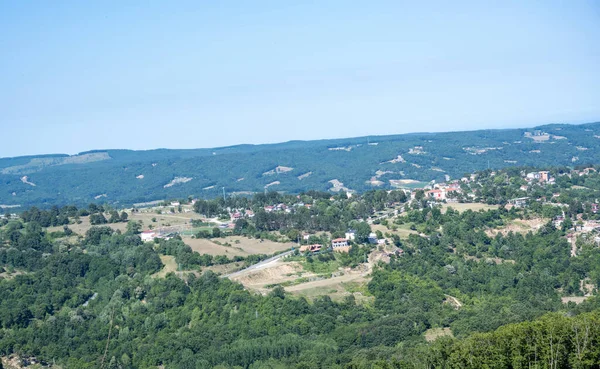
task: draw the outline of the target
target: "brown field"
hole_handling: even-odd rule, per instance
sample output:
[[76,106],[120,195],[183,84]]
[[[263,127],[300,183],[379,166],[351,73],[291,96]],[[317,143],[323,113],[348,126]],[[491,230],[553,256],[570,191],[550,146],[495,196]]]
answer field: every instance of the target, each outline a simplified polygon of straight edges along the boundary
[[[230,257],[237,256],[245,256],[255,254],[272,254],[276,252],[289,249],[296,244],[292,243],[280,243],[267,240],[251,239],[239,236],[228,236],[230,237],[219,238],[211,240],[205,239],[196,239],[189,237],[183,237],[184,242],[194,250],[201,254],[220,255],[225,255]],[[212,241],[216,241],[222,244],[228,243],[232,246],[219,245]]]
[[[232,244],[232,246],[227,246],[219,245],[210,240],[206,239],[198,239],[187,237],[183,238],[184,243],[190,246],[192,250],[197,252],[201,254],[207,254],[215,256],[220,255],[225,255],[229,257],[240,256],[245,256],[250,255],[239,247],[239,245]],[[221,238],[216,240],[219,242],[224,243]]]
[[301,277],[309,277],[314,275],[311,273],[304,273],[301,265],[297,262],[285,262],[277,261],[268,267],[254,270],[232,278],[232,280],[239,282],[249,289],[265,293],[270,289],[266,287],[270,285],[293,281]]
[[498,209],[498,205],[490,205],[479,203],[452,203],[448,204],[442,204],[442,211],[444,214],[449,207],[450,207],[457,211],[462,212],[467,210],[471,210],[476,211],[483,210],[485,211]]
[[424,334],[426,341],[430,342],[434,341],[438,338],[445,336],[453,337],[453,334],[450,328],[431,328],[424,332]]

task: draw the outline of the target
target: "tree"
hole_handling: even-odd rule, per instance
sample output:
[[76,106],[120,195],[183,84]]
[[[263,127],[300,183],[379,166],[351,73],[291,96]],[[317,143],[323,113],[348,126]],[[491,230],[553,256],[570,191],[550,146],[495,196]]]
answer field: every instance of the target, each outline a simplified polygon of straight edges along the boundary
[[214,227],[212,230],[212,236],[216,238],[221,237],[221,231],[218,227]]
[[371,232],[371,229],[368,223],[364,222],[357,222],[355,226],[355,232],[356,230],[355,236],[356,242],[361,243],[365,243],[368,241],[368,237]]
[[102,213],[95,213],[91,215],[90,216],[90,224],[95,225],[105,224],[108,222]]
[[128,219],[128,215],[125,211],[122,211],[121,215],[120,213],[120,221],[122,222],[126,222]]
[[110,212],[110,216],[109,223],[117,223],[121,220],[117,211],[114,210]]
[[129,221],[127,225],[127,233],[134,234],[139,234],[141,231],[142,226],[141,225],[139,222],[133,221]]

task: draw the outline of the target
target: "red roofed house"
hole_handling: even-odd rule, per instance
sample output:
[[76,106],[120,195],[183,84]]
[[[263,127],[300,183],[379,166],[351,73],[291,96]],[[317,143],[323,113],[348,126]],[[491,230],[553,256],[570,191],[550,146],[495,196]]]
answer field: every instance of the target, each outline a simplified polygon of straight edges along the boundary
[[351,246],[349,246],[348,241],[346,238],[339,238],[332,240],[332,245],[333,251],[340,252],[346,252],[346,253],[350,251]]

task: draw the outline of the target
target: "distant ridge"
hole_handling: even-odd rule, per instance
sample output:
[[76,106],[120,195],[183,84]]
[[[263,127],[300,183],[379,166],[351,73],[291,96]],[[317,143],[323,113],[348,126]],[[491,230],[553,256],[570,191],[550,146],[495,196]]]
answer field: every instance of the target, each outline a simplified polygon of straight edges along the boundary
[[[158,199],[178,198],[191,196],[214,197],[221,194],[223,186],[227,193],[248,193],[264,191],[267,185],[278,182],[273,190],[295,193],[311,189],[327,191],[339,190],[330,181],[338,181],[351,191],[364,191],[376,188],[390,189],[406,180],[427,182],[459,178],[465,174],[478,170],[511,166],[573,166],[600,162],[600,122],[575,125],[565,124],[552,124],[529,128],[490,129],[459,132],[429,132],[392,135],[374,135],[358,137],[262,144],[242,144],[223,147],[194,149],[114,150],[90,150],[75,155],[57,154],[0,158],[0,205],[43,206],[75,203],[84,204],[98,200],[121,207]],[[295,175],[286,175],[284,171],[276,171],[269,175],[274,168],[294,168]],[[33,187],[20,179],[26,174]],[[310,176],[298,178],[302,173],[311,173]],[[99,193],[107,195],[99,199],[94,199]]]

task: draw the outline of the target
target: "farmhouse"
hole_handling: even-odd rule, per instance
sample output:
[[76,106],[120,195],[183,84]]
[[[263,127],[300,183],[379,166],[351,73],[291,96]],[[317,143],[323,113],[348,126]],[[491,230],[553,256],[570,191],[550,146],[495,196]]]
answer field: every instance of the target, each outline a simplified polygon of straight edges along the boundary
[[348,241],[346,238],[340,238],[332,240],[332,245],[333,251],[338,252],[344,252],[348,253],[350,250],[351,246],[349,246]]
[[432,189],[434,190],[427,191],[426,195],[430,198],[437,200],[445,200],[446,198],[446,194],[445,190],[437,189]]

